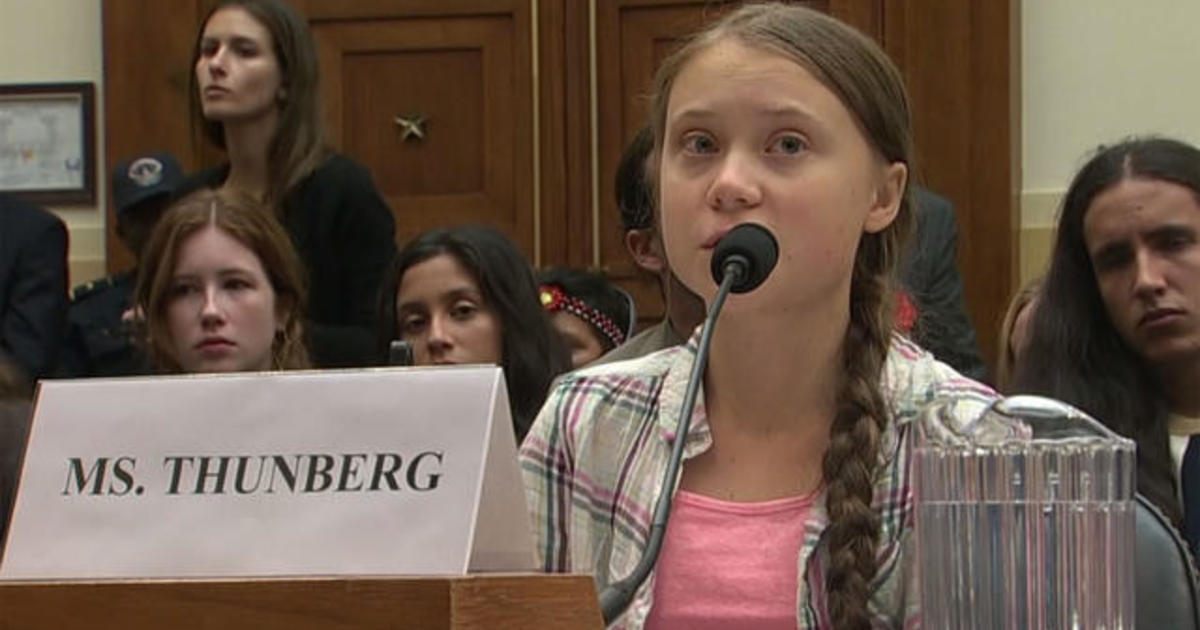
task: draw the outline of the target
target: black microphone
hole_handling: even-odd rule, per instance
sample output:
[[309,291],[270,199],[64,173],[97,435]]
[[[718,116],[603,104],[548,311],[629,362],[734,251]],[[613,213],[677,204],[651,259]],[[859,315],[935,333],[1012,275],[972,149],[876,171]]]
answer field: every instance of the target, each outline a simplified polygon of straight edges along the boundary
[[773,235],[760,224],[744,223],[735,227],[718,242],[714,250],[711,265],[712,276],[720,286],[704,321],[697,350],[680,412],[671,455],[663,480],[661,493],[656,504],[645,551],[638,564],[629,576],[607,586],[598,596],[605,625],[609,625],[624,612],[656,563],[665,533],[674,490],[681,466],[683,451],[699,386],[705,367],[717,316],[730,292],[745,293],[759,287],[772,271],[778,260],[778,245]]
[[414,362],[414,357],[413,348],[410,342],[399,340],[392,340],[389,345],[389,353],[387,366],[412,366]]
[[750,223],[742,223],[722,237],[715,247],[711,262],[711,273],[715,281],[720,285],[726,273],[730,273],[730,265],[736,265],[731,271],[739,275],[730,289],[732,293],[740,294],[748,292],[758,287],[767,277],[776,265],[778,257],[778,247],[776,239],[767,229],[758,224]]

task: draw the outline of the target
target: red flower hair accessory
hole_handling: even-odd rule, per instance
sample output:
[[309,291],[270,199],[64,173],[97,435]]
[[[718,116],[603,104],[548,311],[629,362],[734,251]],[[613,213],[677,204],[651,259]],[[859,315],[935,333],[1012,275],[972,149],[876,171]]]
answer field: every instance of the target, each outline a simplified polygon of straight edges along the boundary
[[896,292],[894,319],[895,325],[898,330],[905,334],[911,334],[916,325],[919,314],[917,309],[910,296],[904,291],[901,290]]
[[551,284],[540,285],[539,295],[542,306],[549,312],[565,311],[578,317],[586,322],[599,332],[615,347],[621,345],[625,339],[625,335],[611,318],[578,298],[567,295],[559,285]]

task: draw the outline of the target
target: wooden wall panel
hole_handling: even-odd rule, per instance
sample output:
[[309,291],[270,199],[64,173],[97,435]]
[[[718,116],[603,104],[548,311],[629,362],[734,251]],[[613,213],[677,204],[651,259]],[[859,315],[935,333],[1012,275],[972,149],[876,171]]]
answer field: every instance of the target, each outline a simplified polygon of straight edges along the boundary
[[[535,241],[532,154],[532,88],[529,14],[521,9],[505,14],[433,16],[380,15],[354,19],[313,19],[313,31],[321,54],[324,104],[334,147],[367,165],[396,218],[397,240],[402,243],[433,227],[486,223],[503,231],[532,255]],[[422,137],[405,133],[402,120],[422,120]],[[309,2],[310,18],[318,4]]]
[[539,78],[538,85],[539,111],[539,180],[541,216],[541,264],[555,265],[585,268],[592,265],[592,165],[590,15],[588,3],[577,0],[540,0],[537,32]]
[[[156,150],[170,151],[179,157],[185,170],[199,167],[198,147],[189,122],[187,91],[191,71],[190,56],[201,9],[201,0],[104,0],[102,15],[103,20],[105,145],[102,149],[109,172],[99,174],[107,180],[117,163],[135,155]],[[113,272],[133,266],[133,258],[115,235],[115,221],[109,200],[105,200],[107,233],[106,248],[108,271]]]
[[955,203],[959,225],[958,260],[968,304],[980,347],[990,366],[995,364],[999,323],[1017,277],[1020,174],[1020,113],[1019,4],[1016,0],[959,3],[936,0],[895,0],[884,3],[885,47],[903,71],[911,97],[919,179]]

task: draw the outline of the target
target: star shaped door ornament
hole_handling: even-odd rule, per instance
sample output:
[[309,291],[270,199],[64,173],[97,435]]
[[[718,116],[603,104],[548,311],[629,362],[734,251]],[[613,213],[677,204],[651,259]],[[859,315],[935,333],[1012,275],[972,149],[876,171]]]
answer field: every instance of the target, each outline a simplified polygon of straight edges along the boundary
[[425,129],[426,117],[422,115],[408,116],[410,117],[398,116],[394,117],[394,122],[400,129],[402,137],[402,141],[422,141],[425,137]]

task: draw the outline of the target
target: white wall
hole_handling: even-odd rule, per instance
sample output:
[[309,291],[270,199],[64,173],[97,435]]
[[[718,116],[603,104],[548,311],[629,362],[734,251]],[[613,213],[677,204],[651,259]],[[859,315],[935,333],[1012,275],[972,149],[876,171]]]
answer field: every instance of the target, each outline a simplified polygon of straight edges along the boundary
[[1200,144],[1200,40],[1196,37],[1200,21],[1200,0],[1023,0],[1022,5],[1022,251],[1022,274],[1027,277],[1039,269],[1048,255],[1048,237],[1060,200],[1074,173],[1096,146],[1130,135],[1154,133],[1170,135]]
[[103,78],[101,0],[0,0],[0,84],[91,81],[96,84],[96,111],[97,203],[92,206],[51,207],[66,222],[70,231],[71,283],[78,283],[104,275],[104,212],[107,183],[103,137]]

